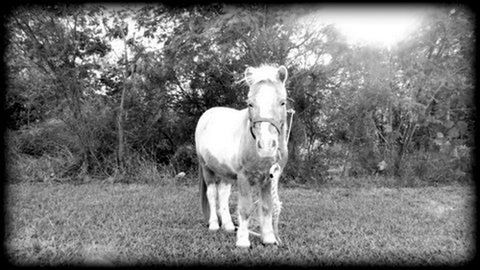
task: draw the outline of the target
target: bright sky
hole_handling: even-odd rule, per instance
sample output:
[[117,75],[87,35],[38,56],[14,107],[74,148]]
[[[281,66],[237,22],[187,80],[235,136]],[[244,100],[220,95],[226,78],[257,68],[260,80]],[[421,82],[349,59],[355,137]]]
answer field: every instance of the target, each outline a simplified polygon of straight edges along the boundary
[[335,24],[339,30],[346,36],[348,42],[352,44],[368,44],[380,46],[390,47],[403,39],[409,34],[415,30],[426,10],[425,7],[412,5],[398,6],[389,5],[391,6],[346,6],[324,7],[319,9],[314,18],[320,23]]

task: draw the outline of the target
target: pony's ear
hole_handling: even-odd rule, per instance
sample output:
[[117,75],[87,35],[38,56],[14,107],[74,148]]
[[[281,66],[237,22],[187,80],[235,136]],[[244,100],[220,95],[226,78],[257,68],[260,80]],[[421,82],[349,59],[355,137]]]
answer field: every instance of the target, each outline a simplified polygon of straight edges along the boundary
[[282,65],[278,69],[278,77],[283,84],[285,84],[286,81],[288,77],[288,72],[286,67]]
[[244,79],[249,86],[251,86],[253,83],[254,82],[252,77],[254,69],[253,67],[247,67],[244,74]]

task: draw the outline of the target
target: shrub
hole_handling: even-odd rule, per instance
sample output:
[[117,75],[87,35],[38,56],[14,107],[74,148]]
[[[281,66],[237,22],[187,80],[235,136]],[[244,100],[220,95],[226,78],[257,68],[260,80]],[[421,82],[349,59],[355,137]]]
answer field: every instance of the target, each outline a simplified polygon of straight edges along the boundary
[[171,163],[175,170],[175,173],[184,172],[192,172],[192,171],[197,169],[198,163],[196,152],[193,146],[191,145],[183,145],[179,147],[178,147],[175,153],[171,159]]
[[460,155],[456,157],[446,153],[429,151],[431,152],[420,151],[407,155],[404,160],[404,163],[401,169],[401,177],[405,179],[408,182],[412,182],[419,181],[423,184],[432,185],[458,183],[466,183],[472,179],[472,166],[470,153]]
[[55,155],[45,154],[39,157],[29,155],[22,153],[18,153],[17,148],[12,147],[7,150],[8,154],[8,158],[6,160],[6,164],[7,180],[10,182],[38,182],[61,181],[71,180],[63,177],[62,174],[66,167],[73,163],[75,159],[73,154],[66,147],[58,149],[57,153]]
[[125,170],[126,172],[122,179],[115,179],[119,182],[130,183],[137,183],[162,184],[171,184],[174,178],[175,174],[171,166],[165,165],[159,165],[155,162],[149,159],[145,158],[145,154],[134,152],[127,156],[125,164],[126,166]]
[[[81,159],[81,149],[77,135],[72,133],[68,126],[63,121],[56,119],[51,119],[26,129],[15,131],[11,131],[7,142],[9,148],[15,148],[14,152],[20,154],[29,159],[33,158],[64,159],[55,169],[56,173],[59,177],[69,177],[77,175],[82,164]],[[89,121],[88,135],[90,139],[87,141],[90,146],[91,161],[88,173],[94,175],[105,175],[111,173],[109,169],[109,162],[104,158],[114,155],[116,145],[114,136],[106,126],[106,119],[101,116],[96,116]],[[65,158],[66,154],[70,158]],[[63,168],[64,172],[60,172]]]
[[287,164],[285,170],[284,177],[290,181],[294,181],[302,184],[313,185],[317,186],[322,184],[326,182],[329,178],[327,162],[328,160],[324,153],[318,149],[314,151],[308,155],[304,155],[299,157],[295,157],[295,160],[290,159]]
[[69,132],[65,125],[62,121],[55,119],[51,119],[51,120],[38,124],[29,129],[25,129],[17,131],[11,131],[9,141],[8,139],[9,147],[14,147],[18,153],[26,154],[35,157],[39,157],[45,155],[54,155],[60,150],[66,148],[71,152],[78,152],[79,148],[77,142],[74,138],[75,136]]
[[378,150],[374,149],[372,143],[365,143],[352,146],[350,152],[351,152],[350,159],[351,167],[350,172],[350,176],[358,177],[367,176],[371,176],[377,171],[379,162],[385,159],[383,158]]

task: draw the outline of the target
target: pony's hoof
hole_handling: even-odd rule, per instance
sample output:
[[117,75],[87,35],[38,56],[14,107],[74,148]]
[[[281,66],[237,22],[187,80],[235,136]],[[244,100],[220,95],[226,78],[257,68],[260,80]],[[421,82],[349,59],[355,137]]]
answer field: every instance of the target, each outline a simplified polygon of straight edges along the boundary
[[262,240],[263,244],[276,244],[277,242],[276,238],[273,233],[271,234],[267,234],[262,237]]
[[228,232],[233,232],[235,229],[235,225],[234,227],[233,223],[228,223],[223,225],[223,229]]
[[218,224],[218,223],[213,222],[209,224],[209,230],[212,231],[216,231],[220,228]]
[[249,248],[250,246],[250,241],[247,239],[238,239],[236,242],[236,246],[242,248]]

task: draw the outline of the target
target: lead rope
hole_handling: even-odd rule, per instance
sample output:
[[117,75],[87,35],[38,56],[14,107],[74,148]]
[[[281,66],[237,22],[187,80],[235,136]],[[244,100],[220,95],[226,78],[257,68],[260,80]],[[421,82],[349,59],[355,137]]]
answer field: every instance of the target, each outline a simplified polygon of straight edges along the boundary
[[274,235],[276,239],[277,244],[281,246],[282,242],[279,237],[278,228],[279,218],[282,206],[282,203],[279,198],[278,191],[278,183],[281,172],[281,168],[279,164],[275,163],[270,169],[269,174],[271,181],[271,185],[272,211],[272,216]]
[[295,114],[295,110],[294,109],[290,109],[286,111],[288,112],[286,113],[290,113],[290,119],[288,128],[287,133],[287,138],[286,142],[288,143],[289,141],[290,133],[292,128],[293,116]]

